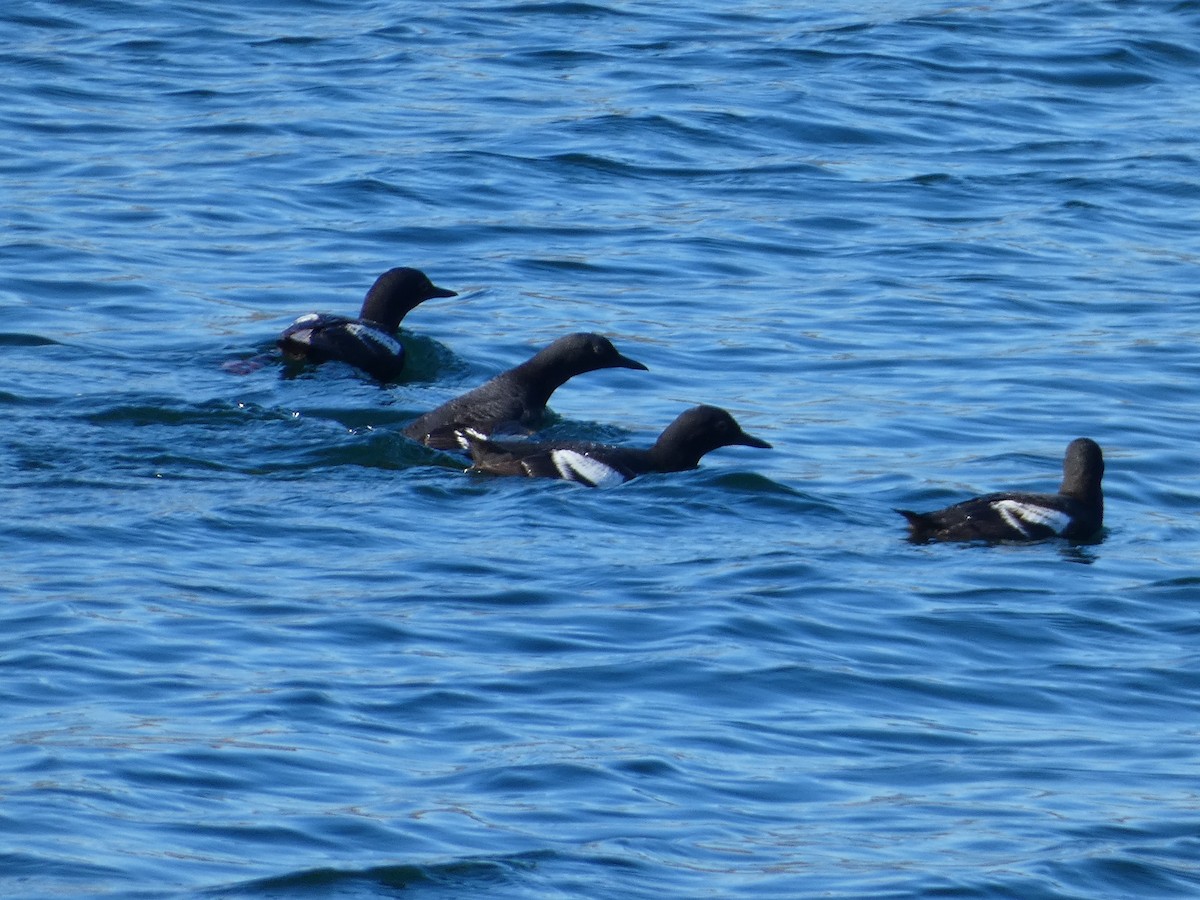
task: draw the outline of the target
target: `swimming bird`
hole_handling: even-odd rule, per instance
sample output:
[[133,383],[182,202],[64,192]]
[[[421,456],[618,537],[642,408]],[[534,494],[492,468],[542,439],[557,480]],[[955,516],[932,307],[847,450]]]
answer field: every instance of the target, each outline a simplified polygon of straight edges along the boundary
[[557,388],[576,375],[604,368],[648,369],[643,364],[620,354],[607,338],[593,333],[574,333],[558,339],[525,362],[496,376],[482,385],[419,417],[404,429],[404,435],[438,449],[468,449],[457,433],[469,427],[487,438],[497,429],[515,426],[529,428],[537,425],[551,396]]
[[678,472],[696,468],[704,455],[721,447],[739,445],[768,449],[772,444],[744,432],[730,413],[720,408],[701,405],[685,411],[670,424],[649,449],[639,449],[588,442],[556,441],[552,442],[494,441],[467,428],[461,433],[473,459],[472,471],[497,475],[554,478],[573,481],[590,486],[609,486],[622,483],[642,474]]
[[379,276],[366,295],[358,319],[322,313],[310,313],[297,318],[276,340],[286,359],[317,364],[329,361],[341,361],[360,369],[380,381],[394,380],[404,368],[405,348],[397,337],[398,328],[405,315],[422,302],[431,298],[456,296],[456,292],[435,286],[425,274],[417,269],[400,267],[391,269]]
[[1105,468],[1101,448],[1094,440],[1079,437],[1068,445],[1064,458],[1062,483],[1057,494],[1010,492],[993,493],[928,513],[918,513],[903,509],[896,510],[907,519],[911,528],[910,539],[915,542],[948,541],[1029,542],[1058,536],[1073,540],[1086,540],[1095,536],[1103,526],[1103,499],[1101,483]]

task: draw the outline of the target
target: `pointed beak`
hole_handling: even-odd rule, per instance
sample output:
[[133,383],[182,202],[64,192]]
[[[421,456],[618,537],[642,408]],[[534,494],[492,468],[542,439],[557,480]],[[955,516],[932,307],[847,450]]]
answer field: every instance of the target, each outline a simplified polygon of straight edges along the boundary
[[741,445],[764,449],[773,449],[772,445],[768,442],[759,438],[750,435],[742,432],[741,440],[737,442]]
[[639,370],[648,371],[648,367],[637,361],[619,354],[618,353],[617,359],[613,366]]
[[435,286],[433,286],[430,294],[430,298],[445,298],[457,296],[457,292],[447,289]]

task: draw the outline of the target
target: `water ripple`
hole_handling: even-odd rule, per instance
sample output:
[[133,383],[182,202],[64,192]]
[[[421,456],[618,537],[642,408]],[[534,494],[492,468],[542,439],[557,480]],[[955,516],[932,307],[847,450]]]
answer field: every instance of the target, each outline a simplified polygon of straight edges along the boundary
[[[786,7],[550,2],[359,8],[308,0],[235,9],[90,3],[0,12],[4,190],[10,225],[1,241],[5,435],[0,444],[5,564],[0,693],[5,700],[4,883],[21,896],[501,895],[508,896],[1175,897],[1195,892],[1195,639],[1194,322],[1197,4],[1005,0],[982,7],[929,2]],[[559,482],[465,476],[465,460],[403,439],[403,423],[569,331],[601,330],[651,370],[584,374],[554,394],[550,434],[644,446],[691,404],[721,404],[776,450],[722,449],[694,471],[646,477],[605,492]],[[995,488],[1053,490],[1066,441],[1084,433],[1106,447],[1107,530],[1091,546],[911,547],[893,507],[941,505]],[[353,312],[376,273],[416,264],[460,296],[422,306],[404,323],[411,364],[403,382],[382,387],[345,366],[285,370],[270,353],[282,325],[308,309]]]

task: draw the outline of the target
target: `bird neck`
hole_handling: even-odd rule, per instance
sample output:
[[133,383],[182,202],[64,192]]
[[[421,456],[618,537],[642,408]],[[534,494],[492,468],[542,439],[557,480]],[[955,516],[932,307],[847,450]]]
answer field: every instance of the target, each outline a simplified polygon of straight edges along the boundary
[[577,373],[567,362],[551,359],[539,359],[535,357],[511,370],[513,380],[526,386],[530,399],[536,404],[544,406],[556,390]]
[[648,451],[660,471],[683,471],[697,468],[705,451],[689,443],[680,441],[668,432],[663,433],[655,443]]
[[400,323],[407,311],[402,311],[398,313],[394,310],[390,313],[381,305],[375,305],[368,301],[363,307],[360,313],[360,318],[376,326],[390,334],[395,334],[398,330]]

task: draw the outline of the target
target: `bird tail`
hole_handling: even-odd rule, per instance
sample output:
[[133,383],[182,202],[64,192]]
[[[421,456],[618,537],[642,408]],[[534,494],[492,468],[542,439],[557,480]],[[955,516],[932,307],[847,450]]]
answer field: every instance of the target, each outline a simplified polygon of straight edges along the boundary
[[488,435],[470,426],[456,429],[454,433],[455,438],[460,448],[468,452],[473,456],[490,452],[495,452],[498,448]]
[[910,510],[894,508],[895,512],[905,517],[911,529],[910,539],[917,543],[927,539],[936,529],[936,525],[927,514],[918,513]]

